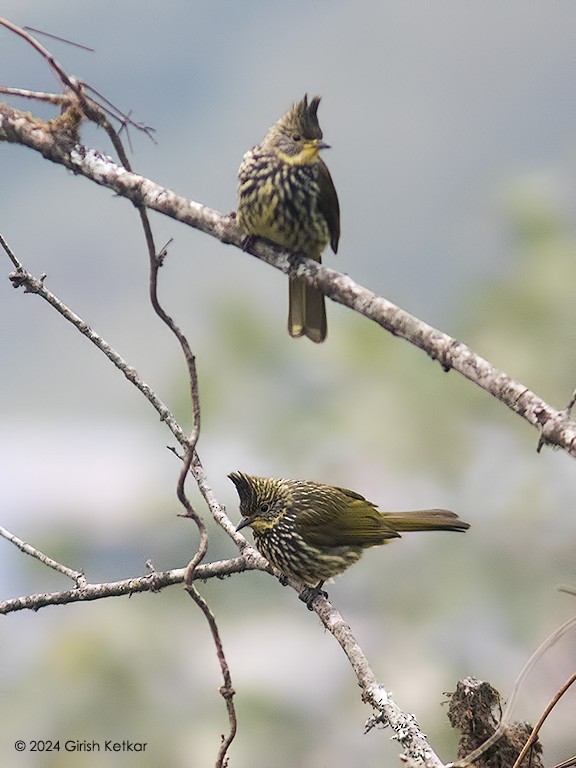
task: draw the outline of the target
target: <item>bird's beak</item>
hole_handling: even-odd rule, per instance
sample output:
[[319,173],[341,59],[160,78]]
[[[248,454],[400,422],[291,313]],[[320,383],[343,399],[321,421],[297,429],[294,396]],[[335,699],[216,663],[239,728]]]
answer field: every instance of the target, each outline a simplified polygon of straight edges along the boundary
[[243,528],[250,525],[250,522],[248,518],[244,517],[243,517],[240,521],[236,527],[236,532],[240,531]]
[[321,150],[330,148],[330,145],[319,139],[312,139],[304,143],[305,148],[314,153],[316,153]]

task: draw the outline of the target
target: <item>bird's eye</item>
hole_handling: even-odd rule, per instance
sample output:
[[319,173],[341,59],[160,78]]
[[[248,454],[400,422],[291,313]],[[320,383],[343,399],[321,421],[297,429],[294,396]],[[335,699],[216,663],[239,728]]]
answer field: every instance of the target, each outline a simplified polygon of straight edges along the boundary
[[265,513],[269,510],[270,506],[268,503],[264,502],[259,506],[259,510],[261,513]]
[[296,133],[295,132],[292,136],[293,141],[298,142],[302,139],[301,138],[300,134]]

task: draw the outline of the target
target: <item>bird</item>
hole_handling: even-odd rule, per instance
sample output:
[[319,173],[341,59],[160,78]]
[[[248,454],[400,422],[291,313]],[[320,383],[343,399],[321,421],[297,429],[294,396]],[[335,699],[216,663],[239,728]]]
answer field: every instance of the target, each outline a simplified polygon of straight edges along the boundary
[[256,546],[262,555],[285,576],[296,579],[319,592],[324,582],[341,573],[360,559],[364,549],[385,544],[408,531],[464,531],[471,527],[453,512],[442,509],[431,509],[397,512],[380,512],[372,502],[356,492],[345,488],[309,481],[255,477],[239,471],[228,474],[239,495],[241,519],[235,531],[248,527],[252,529]]
[[[340,235],[340,213],[338,197],[329,170],[318,153],[330,146],[324,142],[317,115],[320,97],[315,95],[309,102],[307,94],[295,104],[268,131],[260,143],[244,154],[238,173],[239,180],[236,219],[248,242],[255,236],[262,237],[291,252],[300,253],[318,262],[329,242],[333,251],[337,252]],[[327,332],[325,302],[322,292],[297,278],[289,278],[289,295],[288,332],[293,337],[305,336],[317,343],[324,341]]]

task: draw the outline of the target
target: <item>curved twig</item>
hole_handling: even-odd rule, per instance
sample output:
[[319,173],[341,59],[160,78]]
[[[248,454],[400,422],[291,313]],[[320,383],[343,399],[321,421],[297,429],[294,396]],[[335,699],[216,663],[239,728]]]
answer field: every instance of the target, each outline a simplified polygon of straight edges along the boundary
[[561,698],[576,680],[576,671],[557,692],[550,702],[533,728],[531,733],[512,768],[519,768],[528,751],[536,739],[537,735],[548,716]]

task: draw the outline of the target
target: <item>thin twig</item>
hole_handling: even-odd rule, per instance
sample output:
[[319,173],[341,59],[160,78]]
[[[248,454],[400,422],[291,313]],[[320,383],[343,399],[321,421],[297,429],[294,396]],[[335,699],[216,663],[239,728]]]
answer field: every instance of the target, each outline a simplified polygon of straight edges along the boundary
[[233,701],[235,693],[232,683],[230,671],[225,655],[217,623],[214,615],[206,601],[190,581],[194,576],[198,566],[193,568],[189,565],[185,570],[185,583],[187,591],[195,602],[203,612],[211,631],[223,679],[223,685],[218,689],[225,701],[229,722],[229,731],[227,736],[223,736],[216,758],[215,768],[223,768],[226,764],[226,758],[227,752],[237,732],[237,718]]
[[[145,207],[140,207],[139,211],[142,225],[144,230],[150,261],[150,271],[149,294],[152,306],[156,314],[168,327],[180,344],[187,366],[192,407],[192,431],[186,441],[185,446],[189,453],[188,469],[192,460],[200,432],[200,405],[196,362],[188,341],[185,335],[173,319],[162,306],[158,298],[158,274],[166,255],[166,246],[157,255],[151,228]],[[178,496],[183,504],[183,480],[178,487]]]
[[[0,25],[4,26],[22,38],[36,50],[48,63],[50,67],[60,81],[64,88],[68,102],[72,105],[71,97],[72,93],[83,114],[106,131],[115,149],[122,164],[126,169],[131,170],[127,154],[116,132],[104,113],[107,113],[121,122],[123,127],[130,125],[150,136],[153,129],[135,122],[107,101],[107,105],[101,105],[86,95],[86,85],[74,77],[68,75],[48,49],[46,48],[23,28],[16,25],[6,19],[0,17]],[[90,89],[94,93],[99,93],[93,89]],[[110,111],[110,107],[115,113]]]
[[126,114],[118,107],[110,101],[101,93],[87,83],[84,83],[84,88],[86,92],[93,94],[96,98],[94,100],[102,110],[115,119],[121,124],[120,132],[130,126],[144,133],[156,144],[153,134],[156,129],[143,123],[139,123],[132,120],[130,113]]
[[55,35],[42,30],[36,29],[32,27],[28,26],[24,26],[23,29],[28,32],[32,32],[36,34],[39,34],[54,40],[65,43],[65,44],[76,47],[85,51],[93,53],[94,49],[90,47],[74,41],[69,40],[60,36]]
[[160,305],[157,294],[158,271],[165,256],[165,247],[157,257],[153,245],[152,235],[145,209],[140,210],[150,254],[150,298],[155,311],[166,324],[178,339],[184,354],[188,368],[191,398],[193,406],[193,429],[188,439],[177,486],[177,496],[186,510],[186,516],[194,520],[199,532],[199,543],[196,551],[185,570],[184,584],[187,592],[202,611],[210,628],[223,680],[220,692],[224,699],[229,721],[229,730],[227,735],[223,737],[216,758],[215,767],[221,768],[225,765],[227,752],[237,732],[237,718],[233,701],[234,692],[229,666],[227,662],[216,618],[206,601],[198,591],[193,582],[195,572],[207,552],[208,542],[206,527],[202,519],[194,510],[185,492],[185,483],[193,462],[201,469],[200,461],[195,451],[200,432],[200,406],[195,358],[185,336],[173,320]]
[[19,88],[15,88],[6,86],[0,86],[0,92],[9,96],[15,96],[25,98],[29,98],[38,101],[45,102],[61,106],[64,104],[68,104],[70,99],[69,94],[54,94]]
[[527,661],[517,678],[514,684],[512,692],[509,698],[502,717],[503,721],[510,722],[512,714],[514,708],[518,697],[519,691],[527,676],[544,654],[550,650],[555,644],[562,637],[576,625],[576,617],[573,617],[562,624],[549,635],[534,652]]
[[4,528],[0,526],[0,536],[8,540],[25,553],[35,558],[47,566],[66,576],[75,582],[77,588],[81,589],[85,587],[87,582],[83,573],[72,569],[54,560],[36,548],[28,544]]
[[576,764],[576,755],[575,755],[570,758],[555,765],[553,768],[573,768]]
[[[160,418],[168,427],[180,444],[186,445],[187,437],[167,406],[162,402],[148,384],[142,380],[136,370],[132,367],[95,331],[44,286],[45,275],[37,279],[28,272],[17,261],[18,265],[15,272],[10,275],[10,279],[14,287],[23,287],[25,292],[36,294],[45,300],[69,322],[73,325],[103,353],[147,399],[159,414]],[[7,245],[4,239],[0,234],[0,244],[6,249]]]
[[192,519],[198,528],[199,536],[198,546],[185,571],[185,588],[198,607],[202,610],[211,632],[223,680],[220,692],[225,701],[229,722],[229,731],[227,736],[223,737],[216,758],[215,767],[221,768],[225,765],[227,752],[237,732],[237,719],[233,699],[234,693],[229,666],[227,662],[216,618],[206,601],[193,584],[194,572],[205,556],[208,548],[208,538],[205,524],[201,517],[196,513],[185,492],[185,483],[194,460],[199,464],[199,460],[195,452],[200,433],[200,403],[196,362],[187,338],[173,319],[162,306],[158,297],[158,276],[167,252],[167,245],[157,255],[151,227],[145,207],[139,205],[139,211],[148,249],[150,264],[150,274],[149,293],[151,303],[156,314],[168,327],[177,339],[184,355],[188,370],[190,391],[193,413],[193,424],[191,433],[187,439],[185,453],[177,485],[177,496],[186,511],[186,516]]
[[555,695],[550,702],[533,728],[531,733],[512,768],[519,768],[524,758],[534,742],[540,729],[547,718],[560,699],[576,680],[576,672],[571,675],[571,676]]
[[5,27],[17,35],[21,37],[39,53],[48,63],[50,67],[64,86],[74,91],[77,86],[50,52],[38,41],[24,29],[4,18],[0,17],[0,25]]

